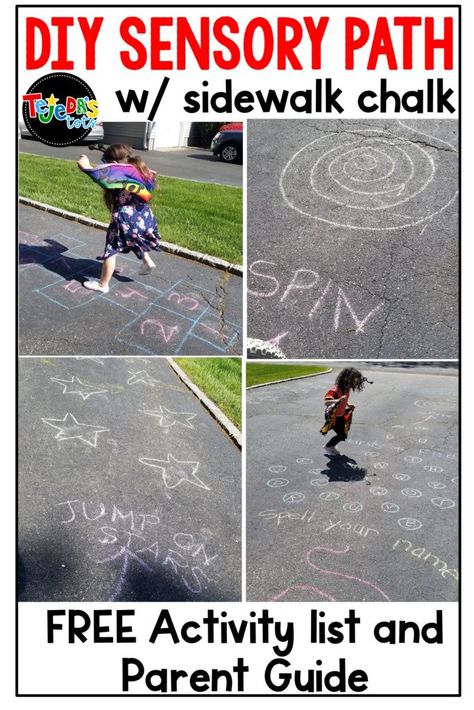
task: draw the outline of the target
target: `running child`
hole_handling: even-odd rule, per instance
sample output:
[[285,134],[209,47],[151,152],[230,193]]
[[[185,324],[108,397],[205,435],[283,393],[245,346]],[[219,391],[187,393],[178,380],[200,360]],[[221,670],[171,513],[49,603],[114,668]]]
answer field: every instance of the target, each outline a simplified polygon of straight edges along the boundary
[[324,447],[324,451],[329,454],[338,454],[337,444],[347,439],[347,424],[350,419],[354,406],[349,404],[349,399],[350,391],[362,391],[365,385],[365,379],[359,371],[352,367],[348,367],[341,370],[336,379],[335,385],[326,394],[324,400],[327,410],[330,406],[328,421],[321,431],[325,434],[328,429],[334,429],[335,434]]
[[85,288],[104,293],[109,292],[109,283],[116,267],[116,257],[118,253],[126,253],[133,251],[142,264],[138,274],[143,275],[149,274],[156,266],[149,254],[150,250],[158,251],[160,237],[155,216],[148,202],[151,198],[151,193],[155,186],[155,172],[151,170],[139,156],[135,156],[130,146],[122,144],[112,144],[104,152],[102,163],[94,169],[86,155],[81,155],[77,163],[79,168],[104,189],[104,201],[111,214],[111,221],[107,231],[105,248],[103,256],[97,258],[102,261],[102,269],[100,279],[87,280],[83,284]]

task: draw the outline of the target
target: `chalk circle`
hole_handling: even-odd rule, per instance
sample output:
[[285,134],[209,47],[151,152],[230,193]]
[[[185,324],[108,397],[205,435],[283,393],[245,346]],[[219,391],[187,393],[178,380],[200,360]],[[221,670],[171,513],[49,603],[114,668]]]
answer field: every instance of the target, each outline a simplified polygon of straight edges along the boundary
[[323,486],[328,485],[329,481],[326,479],[320,478],[322,479],[313,479],[310,481],[311,485],[316,486]]
[[331,491],[327,491],[329,492],[322,492],[319,496],[319,498],[326,501],[330,501],[339,499],[340,495],[341,494]]
[[399,526],[405,530],[413,531],[422,528],[422,522],[416,519],[406,517],[408,518],[402,518],[398,520]]
[[454,484],[458,484],[458,476],[456,476],[452,478],[451,481]]
[[419,438],[421,439],[418,439],[418,443],[424,444],[427,443],[427,439],[423,438]]
[[359,512],[363,509],[363,505],[359,502],[355,501],[354,502],[343,504],[343,508],[346,512],[355,513]]
[[422,462],[423,460],[422,458],[411,455],[404,457],[404,461],[415,464],[418,463]]
[[428,409],[434,412],[443,412],[446,410],[453,410],[457,408],[457,403],[440,400],[429,401],[421,400],[416,400],[414,403],[416,407],[423,409]]
[[289,484],[289,480],[288,479],[280,478],[275,478],[267,481],[267,486],[276,488],[283,487]]
[[443,472],[444,469],[442,467],[433,465],[428,465],[423,467],[425,471],[427,471],[433,473],[439,473]]
[[310,470],[309,473],[315,475],[319,475],[321,474],[323,469],[312,469],[314,470]]
[[313,460],[308,458],[297,458],[296,461],[299,464],[309,464],[313,463]]
[[283,497],[283,501],[286,503],[299,503],[303,501],[305,499],[305,495],[301,493],[297,492],[290,492],[292,493],[285,494]]
[[387,434],[386,437],[387,440],[392,440],[394,439],[394,435],[390,434]]
[[455,503],[453,500],[441,497],[437,498],[430,499],[433,505],[442,509],[447,509],[455,507]]
[[413,498],[417,498],[422,496],[422,492],[416,489],[412,488],[406,488],[402,489],[401,493],[407,497]]
[[384,469],[388,467],[388,462],[377,462],[373,464],[373,467],[376,469]]
[[375,496],[381,496],[385,495],[389,492],[388,491],[385,487],[374,486],[369,489],[371,494]]
[[410,476],[406,474],[402,474],[394,473],[396,474],[392,474],[392,477],[397,480],[402,481],[406,481],[411,479],[411,476]]
[[398,505],[393,503],[388,502],[384,502],[381,506],[381,509],[385,512],[390,513],[394,513],[399,512],[400,509]]
[[434,489],[442,489],[446,488],[446,485],[441,482],[430,481],[427,485],[431,488]]
[[367,458],[375,458],[381,455],[379,454],[381,453],[374,451],[365,451],[364,454]]
[[282,465],[273,465],[268,468],[268,470],[272,473],[273,473],[277,474],[282,473],[287,470],[287,467]]
[[[423,143],[428,139],[424,133],[417,142],[413,137],[414,128],[407,136],[400,128],[397,136],[394,128],[388,134],[378,129],[359,129],[355,133],[328,133],[306,144],[291,157],[280,175],[280,192],[287,206],[308,217],[334,226],[348,229],[384,232],[423,224],[444,210],[455,200],[457,192],[454,188],[440,201],[440,185],[452,185],[451,175],[457,167],[455,151],[437,164]],[[439,141],[431,136],[428,142],[436,148]]]

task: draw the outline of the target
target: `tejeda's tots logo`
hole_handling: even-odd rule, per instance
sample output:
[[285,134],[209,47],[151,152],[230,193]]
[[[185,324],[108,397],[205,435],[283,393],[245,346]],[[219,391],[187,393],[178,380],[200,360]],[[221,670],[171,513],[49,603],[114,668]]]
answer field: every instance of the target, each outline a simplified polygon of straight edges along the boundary
[[35,82],[23,96],[23,116],[26,126],[32,135],[42,142],[54,146],[64,146],[76,143],[84,139],[98,122],[98,103],[93,92],[85,82],[72,74],[62,73],[52,73],[42,77]]

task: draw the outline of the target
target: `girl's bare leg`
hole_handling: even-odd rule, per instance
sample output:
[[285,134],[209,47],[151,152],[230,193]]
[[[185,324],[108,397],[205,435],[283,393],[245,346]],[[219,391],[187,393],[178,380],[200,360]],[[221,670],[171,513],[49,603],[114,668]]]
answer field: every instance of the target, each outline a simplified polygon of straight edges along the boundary
[[116,267],[116,255],[112,255],[103,261],[102,265],[101,276],[99,282],[100,286],[103,287],[108,286]]
[[155,266],[155,265],[149,253],[148,252],[144,252],[143,259],[147,265],[147,266],[151,267]]

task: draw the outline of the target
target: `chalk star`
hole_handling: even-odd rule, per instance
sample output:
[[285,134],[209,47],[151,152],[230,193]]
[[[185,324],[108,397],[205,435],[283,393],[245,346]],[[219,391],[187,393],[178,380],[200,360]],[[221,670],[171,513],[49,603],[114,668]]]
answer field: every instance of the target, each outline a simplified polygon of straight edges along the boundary
[[154,387],[156,384],[160,384],[160,381],[155,379],[144,370],[134,372],[128,371],[131,376],[127,381],[127,385],[132,385],[136,384],[140,382]]
[[57,105],[58,99],[53,95],[55,94],[51,94],[49,98],[46,101],[48,107],[55,106]]
[[97,447],[97,439],[99,434],[110,430],[98,425],[91,425],[78,422],[72,414],[68,413],[61,419],[52,419],[42,418],[43,422],[58,430],[55,438],[59,441],[76,438],[93,447]]
[[[102,390],[94,388],[94,386],[83,383],[80,379],[74,376],[70,379],[50,378],[53,381],[63,386],[63,394],[77,394],[81,396],[83,400],[87,400],[91,395],[98,394],[107,393],[108,390]],[[73,388],[76,382],[81,386],[81,390],[77,387]],[[72,389],[68,389],[68,385],[72,385]]]
[[196,414],[184,412],[175,412],[160,405],[158,410],[143,410],[143,413],[152,416],[159,418],[159,427],[168,428],[173,426],[179,424],[187,428],[194,429],[194,427],[190,420],[197,416]]
[[211,489],[197,477],[196,473],[199,467],[199,462],[189,461],[181,461],[168,454],[167,460],[154,459],[150,458],[140,458],[139,461],[143,464],[151,467],[161,469],[163,481],[167,488],[175,488],[183,482],[186,482],[209,491]]
[[98,364],[104,366],[104,363],[102,359],[98,357],[90,356],[76,356],[75,359],[78,360],[90,360],[97,363]]

